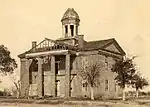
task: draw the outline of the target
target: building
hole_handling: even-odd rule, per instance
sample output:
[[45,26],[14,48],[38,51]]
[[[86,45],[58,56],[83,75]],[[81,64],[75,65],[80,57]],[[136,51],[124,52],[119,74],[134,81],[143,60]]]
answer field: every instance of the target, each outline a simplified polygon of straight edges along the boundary
[[73,8],[69,8],[64,14],[61,20],[62,24],[62,37],[56,40],[53,40],[46,38],[38,44],[34,40],[32,43],[32,48],[22,54],[18,55],[20,59],[21,63],[21,71],[20,75],[21,81],[21,96],[23,97],[32,96],[36,96],[40,97],[44,96],[63,97],[82,97],[90,95],[89,89],[82,81],[77,74],[81,67],[91,63],[92,61],[97,62],[101,62],[104,66],[103,65],[104,70],[101,74],[100,81],[100,86],[95,88],[94,91],[94,96],[111,97],[116,97],[120,94],[121,90],[115,83],[115,74],[111,72],[111,68],[115,61],[122,59],[125,54],[123,50],[119,45],[114,38],[109,39],[105,40],[89,41],[84,41],[84,35],[78,35],[78,29],[80,21],[79,16]]

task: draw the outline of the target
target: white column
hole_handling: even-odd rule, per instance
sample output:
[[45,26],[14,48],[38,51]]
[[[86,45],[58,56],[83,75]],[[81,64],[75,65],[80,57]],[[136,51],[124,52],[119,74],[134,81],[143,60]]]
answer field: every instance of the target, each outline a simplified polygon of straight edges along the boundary
[[69,25],[68,23],[68,37],[72,36],[71,35],[70,23]]
[[26,98],[28,97],[29,93],[29,85],[30,87],[29,80],[29,68],[32,62],[32,58],[31,60],[29,59],[21,59],[21,66],[20,71],[21,69],[20,76],[21,84],[21,88],[20,93],[21,91],[20,95],[21,93],[21,97]]
[[62,25],[62,36],[65,37],[65,27],[66,26]]
[[51,70],[52,74],[51,79],[52,83],[51,86],[52,90],[52,94],[55,98],[56,94],[56,80],[55,67],[55,56],[51,56]]
[[78,26],[76,26],[76,35],[78,35]]
[[74,36],[76,36],[76,25],[74,25]]
[[70,90],[70,54],[67,54],[66,57],[66,68],[65,81],[65,96],[66,98],[70,97],[70,93],[71,95]]

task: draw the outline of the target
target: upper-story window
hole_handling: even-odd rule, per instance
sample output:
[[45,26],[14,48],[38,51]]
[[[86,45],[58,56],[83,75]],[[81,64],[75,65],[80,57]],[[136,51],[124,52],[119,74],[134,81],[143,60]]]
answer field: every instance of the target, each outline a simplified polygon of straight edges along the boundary
[[108,91],[109,85],[108,80],[105,80],[105,91]]
[[83,89],[84,87],[86,92],[87,90],[87,88],[88,84],[89,83],[85,82],[81,85],[83,85]]
[[108,67],[108,57],[106,55],[105,59],[105,63],[107,69]]
[[51,69],[51,57],[49,56],[45,57],[44,57],[42,66],[44,71],[50,71]]
[[58,70],[65,70],[65,64],[66,60],[65,62],[65,56],[61,55],[63,56],[58,56],[56,57],[56,61],[57,65],[56,65]]

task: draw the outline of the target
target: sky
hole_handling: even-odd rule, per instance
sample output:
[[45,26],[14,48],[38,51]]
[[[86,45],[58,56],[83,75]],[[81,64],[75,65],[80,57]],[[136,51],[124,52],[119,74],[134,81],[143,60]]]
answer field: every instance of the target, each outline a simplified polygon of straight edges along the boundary
[[53,39],[58,39],[56,38],[62,37],[62,30],[61,19],[65,11],[69,8],[74,8],[79,15],[81,22],[80,21],[79,33],[84,35],[85,40],[99,40],[104,39],[115,38],[120,45],[128,55],[136,55],[137,57],[135,60],[140,72],[147,78],[150,80],[150,72],[149,70],[150,58],[150,8],[149,3],[150,5],[150,0],[0,0],[0,44],[4,44],[10,51],[12,57],[16,59],[17,63],[20,65],[19,59],[17,55],[26,51],[30,49],[32,45],[32,41],[36,41],[38,42],[42,41],[45,37]]

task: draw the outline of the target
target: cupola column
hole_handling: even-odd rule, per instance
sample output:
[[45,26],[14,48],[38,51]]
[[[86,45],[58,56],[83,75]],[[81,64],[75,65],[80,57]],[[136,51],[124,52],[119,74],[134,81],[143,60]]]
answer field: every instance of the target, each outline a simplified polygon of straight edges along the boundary
[[76,25],[74,25],[74,36],[78,35],[76,33]]
[[71,33],[71,26],[72,25],[68,24],[68,35],[69,37],[72,36]]

